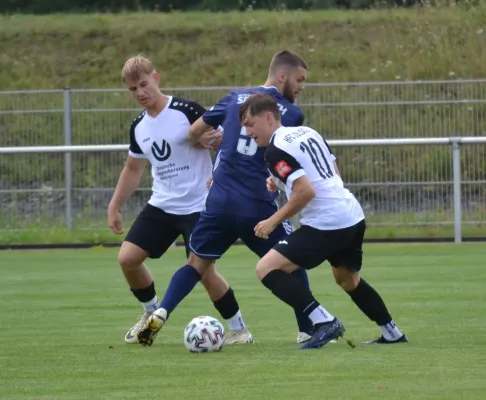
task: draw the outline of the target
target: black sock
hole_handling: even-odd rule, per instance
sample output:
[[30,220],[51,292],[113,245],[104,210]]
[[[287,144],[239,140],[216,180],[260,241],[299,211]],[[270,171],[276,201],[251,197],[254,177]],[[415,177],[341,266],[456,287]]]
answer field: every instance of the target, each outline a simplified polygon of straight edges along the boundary
[[227,320],[231,318],[236,315],[239,310],[239,306],[237,301],[235,297],[233,289],[230,287],[229,289],[220,299],[213,302],[214,305],[217,310],[224,319]]
[[152,282],[149,286],[144,288],[138,289],[134,289],[132,288],[130,289],[134,295],[141,303],[145,303],[151,301],[156,295],[155,287],[154,286],[154,282]]
[[381,297],[362,277],[357,287],[352,291],[347,293],[362,312],[370,319],[375,322],[380,326],[385,325],[391,322],[392,318],[387,309]]
[[312,295],[310,291],[301,280],[294,275],[292,275],[280,270],[273,270],[265,276],[262,280],[263,285],[273,292],[273,294],[281,300],[296,310],[303,312],[307,316],[316,308],[320,305],[319,304]]

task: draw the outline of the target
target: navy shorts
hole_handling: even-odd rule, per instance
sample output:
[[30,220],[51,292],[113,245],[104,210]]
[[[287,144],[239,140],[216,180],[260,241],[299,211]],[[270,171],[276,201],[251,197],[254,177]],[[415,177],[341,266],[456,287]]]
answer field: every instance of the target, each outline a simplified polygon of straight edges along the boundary
[[277,227],[267,239],[263,239],[255,236],[254,228],[263,218],[246,217],[203,211],[198,221],[195,226],[190,238],[190,247],[191,251],[201,258],[209,260],[214,260],[218,259],[240,238],[248,248],[261,258],[281,240],[291,233],[292,229],[290,221],[286,221]]

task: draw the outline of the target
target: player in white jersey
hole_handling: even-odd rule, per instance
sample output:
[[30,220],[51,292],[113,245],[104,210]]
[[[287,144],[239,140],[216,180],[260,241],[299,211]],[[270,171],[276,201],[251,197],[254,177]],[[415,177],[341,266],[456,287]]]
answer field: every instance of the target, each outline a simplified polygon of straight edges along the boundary
[[[151,163],[153,180],[152,195],[127,234],[119,252],[118,261],[131,291],[143,306],[145,312],[140,319],[125,335],[126,343],[138,343],[137,334],[152,313],[159,305],[151,272],[144,263],[147,258],[160,258],[181,234],[186,246],[186,255],[189,254],[189,238],[202,210],[207,192],[206,184],[212,173],[212,163],[209,150],[191,145],[186,138],[191,126],[206,110],[196,102],[163,94],[159,88],[160,77],[151,62],[142,55],[127,60],[122,71],[122,79],[134,97],[145,110],[133,121],[130,131],[130,143],[128,157],[108,209],[108,224],[114,233],[123,234],[120,208],[138,187],[147,162]],[[217,273],[213,264],[200,279],[220,314],[235,316],[235,321],[229,320],[232,342],[239,343],[237,332],[243,321],[234,293],[222,276]],[[217,132],[213,130],[206,133],[205,140],[217,137]]]
[[[286,128],[281,125],[278,107],[274,99],[264,94],[254,94],[240,108],[240,119],[248,134],[259,146],[266,147],[265,159],[273,176],[286,185],[288,202],[270,218],[259,223],[255,228],[255,235],[266,239],[278,224],[300,212],[300,227],[268,252],[257,264],[257,274],[264,285],[280,299],[295,309],[300,310],[310,318],[315,328],[311,340],[303,345],[302,349],[321,347],[333,339],[341,337],[345,330],[341,322],[322,307],[305,286],[290,273],[299,268],[312,269],[327,260],[331,264],[336,283],[342,287],[364,314],[379,325],[382,333],[381,338],[364,343],[390,344],[407,342],[408,338],[397,329],[381,297],[359,274],[362,264],[362,245],[366,227],[364,213],[358,201],[344,186],[338,170],[333,153],[323,138],[314,130],[308,127]],[[278,190],[271,178],[267,182],[267,188],[271,191]]]

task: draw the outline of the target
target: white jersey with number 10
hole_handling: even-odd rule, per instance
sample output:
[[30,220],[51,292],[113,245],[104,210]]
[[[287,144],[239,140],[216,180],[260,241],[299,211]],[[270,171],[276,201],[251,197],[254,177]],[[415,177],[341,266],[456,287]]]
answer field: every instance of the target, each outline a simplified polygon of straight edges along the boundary
[[364,219],[364,213],[359,203],[351,192],[345,188],[342,180],[335,168],[335,157],[324,139],[313,129],[301,126],[296,128],[282,127],[276,130],[266,151],[265,158],[273,175],[286,185],[286,192],[288,197],[292,197],[292,186],[294,181],[305,174],[311,182],[316,192],[316,196],[301,212],[300,224],[309,226],[322,230],[332,230],[346,228],[354,225]]

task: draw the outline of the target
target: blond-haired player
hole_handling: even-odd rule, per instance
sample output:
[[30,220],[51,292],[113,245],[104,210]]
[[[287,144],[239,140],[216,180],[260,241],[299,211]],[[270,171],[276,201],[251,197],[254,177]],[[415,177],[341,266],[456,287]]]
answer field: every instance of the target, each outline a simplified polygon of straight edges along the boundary
[[[138,187],[147,162],[151,163],[153,181],[152,194],[148,202],[136,219],[120,248],[118,260],[125,278],[133,294],[143,306],[145,312],[140,319],[125,335],[126,343],[138,343],[137,334],[152,313],[159,306],[152,274],[144,262],[148,258],[157,259],[163,255],[179,235],[183,236],[187,254],[189,238],[202,210],[207,193],[206,184],[212,173],[212,163],[209,150],[190,144],[186,139],[191,125],[206,112],[205,108],[193,101],[164,94],[159,90],[160,76],[152,62],[140,55],[127,60],[122,70],[122,80],[134,98],[145,109],[133,122],[130,129],[130,143],[127,161],[121,172],[118,183],[108,209],[108,224],[114,233],[123,234],[120,208]],[[216,308],[227,322],[231,331],[226,340],[226,344],[252,342],[253,338],[246,328],[233,291],[223,277],[217,273],[213,264],[201,280]],[[206,135],[207,141],[216,138],[219,133],[215,130],[209,130]]]

